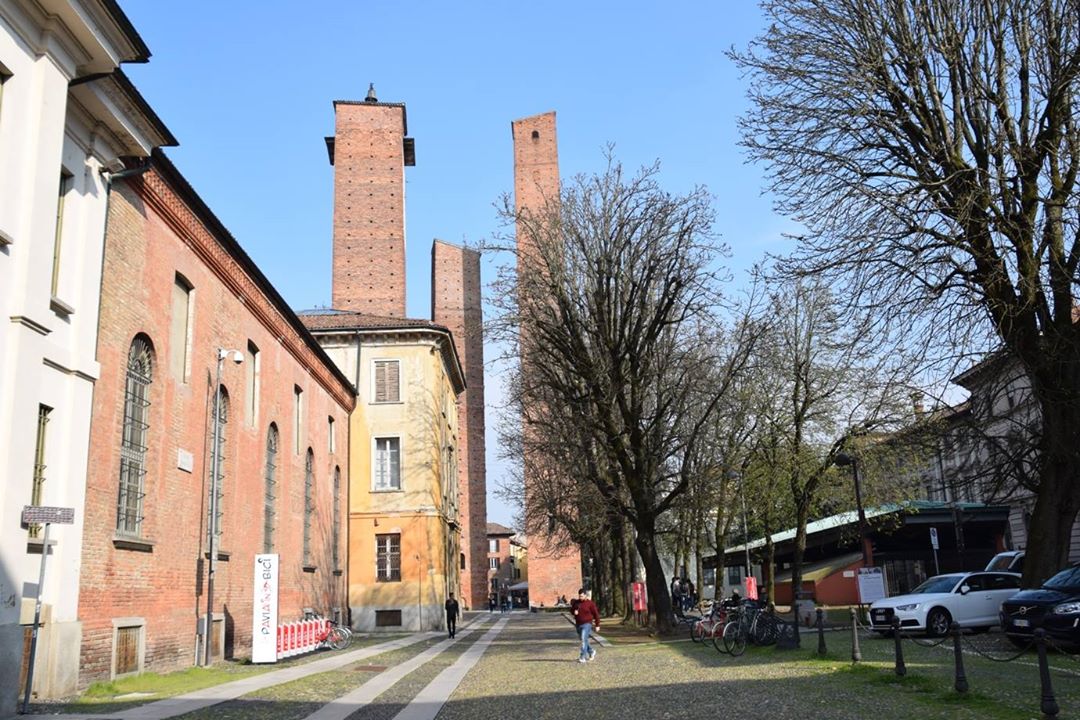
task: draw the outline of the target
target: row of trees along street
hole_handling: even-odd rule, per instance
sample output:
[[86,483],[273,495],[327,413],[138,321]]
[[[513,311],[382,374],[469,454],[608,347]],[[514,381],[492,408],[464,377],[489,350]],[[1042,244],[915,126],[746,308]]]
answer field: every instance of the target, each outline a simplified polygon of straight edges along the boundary
[[[703,188],[678,196],[660,188],[655,166],[630,177],[610,156],[605,172],[569,183],[543,207],[517,213],[508,197],[502,210],[506,222],[531,240],[496,282],[491,335],[517,363],[501,439],[508,456],[530,461],[528,492],[516,489],[526,531],[583,548],[604,610],[629,614],[625,589],[641,560],[653,623],[669,631],[673,613],[660,554],[685,559],[723,553],[731,538],[742,538],[740,500],[748,497],[751,536],[796,527],[793,587],[799,587],[807,522],[854,506],[849,473],[835,465],[839,453],[858,456],[866,505],[919,496],[917,472],[937,446],[933,418],[913,424],[911,392],[931,393],[975,357],[998,351],[1019,364],[1028,381],[1040,418],[1017,476],[1036,496],[1023,583],[1030,587],[1067,561],[1069,531],[1079,508],[1080,338],[1074,309],[1080,246],[1076,184],[1080,145],[1076,121],[1076,76],[1080,69],[1080,4],[1073,0],[765,0],[766,32],[746,50],[730,56],[749,76],[752,106],[741,122],[749,157],[764,164],[779,211],[801,222],[806,231],[792,256],[770,259],[735,293],[723,265],[728,249],[713,236],[711,203]],[[772,547],[765,546],[766,583],[773,592]]]

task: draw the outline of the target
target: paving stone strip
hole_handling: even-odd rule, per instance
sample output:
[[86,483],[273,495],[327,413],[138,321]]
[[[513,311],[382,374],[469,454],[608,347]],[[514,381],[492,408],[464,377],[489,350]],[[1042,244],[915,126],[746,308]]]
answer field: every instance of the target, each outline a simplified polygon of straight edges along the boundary
[[[404,637],[298,665],[198,690],[119,712],[52,715],[60,720],[163,720],[199,710],[255,692],[312,675],[337,669],[373,656],[407,647],[442,633],[438,632],[421,632]],[[473,624],[483,624],[474,620]]]
[[[375,676],[353,691],[329,703],[308,716],[303,720],[344,720],[355,712],[371,703],[380,695],[402,679],[440,654],[460,640],[486,624],[486,619],[480,619],[471,623],[469,627],[459,630],[456,638],[445,640],[420,653],[401,664]],[[499,630],[506,621],[502,620],[493,630]]]
[[445,669],[421,691],[405,709],[395,716],[394,720],[433,720],[465,676],[479,660],[509,620],[502,618],[449,667]]

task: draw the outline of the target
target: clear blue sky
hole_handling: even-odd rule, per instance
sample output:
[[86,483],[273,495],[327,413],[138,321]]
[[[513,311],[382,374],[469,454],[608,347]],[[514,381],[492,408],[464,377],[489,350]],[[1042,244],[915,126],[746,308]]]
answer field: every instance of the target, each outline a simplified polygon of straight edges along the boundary
[[[372,81],[382,102],[406,102],[409,132],[416,142],[417,166],[407,169],[407,308],[411,317],[430,317],[430,249],[432,239],[477,243],[500,229],[492,203],[513,187],[510,120],[550,110],[557,111],[561,173],[565,176],[602,169],[604,145],[614,142],[616,155],[629,169],[661,160],[661,183],[674,192],[705,184],[716,197],[717,230],[733,250],[731,266],[738,273],[770,251],[787,246],[779,236],[793,224],[775,215],[762,191],[761,168],[747,165],[737,145],[736,118],[746,104],[744,82],[723,53],[732,45],[744,47],[762,23],[756,4],[746,0],[731,2],[435,2],[235,0],[119,0],[153,54],[148,65],[126,65],[126,72],[180,142],[168,155],[295,310],[330,305],[332,177],[323,138],[334,133],[333,99],[363,99]],[[488,430],[489,520],[510,525],[512,511],[491,493],[506,475]],[[486,382],[489,399],[499,401],[498,370],[489,369]],[[485,283],[494,277],[493,258],[485,258]]]

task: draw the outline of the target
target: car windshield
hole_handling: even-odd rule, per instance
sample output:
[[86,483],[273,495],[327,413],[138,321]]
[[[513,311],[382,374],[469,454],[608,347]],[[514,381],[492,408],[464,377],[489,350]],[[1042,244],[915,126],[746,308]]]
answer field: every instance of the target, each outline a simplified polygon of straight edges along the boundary
[[1080,565],[1063,570],[1044,583],[1043,587],[1053,589],[1080,587]]
[[951,592],[961,576],[959,575],[944,575],[930,578],[923,583],[912,590],[910,594],[947,593]]
[[1003,554],[995,557],[985,570],[990,571],[1008,571],[1011,563],[1014,557],[1013,555]]

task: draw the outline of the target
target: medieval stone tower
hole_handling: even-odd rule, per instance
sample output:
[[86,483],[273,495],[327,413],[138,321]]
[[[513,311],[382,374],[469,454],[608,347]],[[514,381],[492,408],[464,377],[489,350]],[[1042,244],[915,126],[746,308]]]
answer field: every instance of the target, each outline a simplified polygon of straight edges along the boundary
[[462,548],[465,564],[462,573],[462,592],[466,603],[473,608],[484,607],[488,591],[485,432],[484,365],[481,300],[480,256],[478,252],[435,240],[432,249],[432,319],[451,330],[464,371],[467,389],[458,401],[459,455],[458,464]]
[[415,165],[414,142],[407,135],[406,109],[404,103],[378,103],[372,88],[366,101],[338,101],[334,102],[336,118],[335,136],[326,140],[334,175],[332,302],[334,308],[391,317],[405,317],[405,224],[404,167]]
[[[405,104],[379,102],[372,87],[364,101],[335,101],[335,136],[326,139],[334,180],[332,302],[334,309],[395,318],[406,318],[405,259],[405,167],[415,165],[415,143],[408,135]],[[462,599],[472,609],[487,605],[487,540],[484,389],[480,253],[436,240],[432,249],[432,320],[450,330],[465,374],[467,390],[458,400],[458,495],[462,553],[465,565],[461,572]]]
[[[525,208],[541,209],[547,201],[557,201],[559,190],[559,177],[555,112],[549,112],[512,121],[512,133],[514,149],[514,179],[515,207],[519,213]],[[581,560],[579,550],[556,550],[547,534],[532,534],[528,538],[529,578],[530,603],[551,605],[560,594],[572,598],[581,584]],[[528,254],[530,238],[519,224],[516,239],[519,255]],[[544,459],[526,458],[524,470],[527,499],[530,483],[530,468]]]

